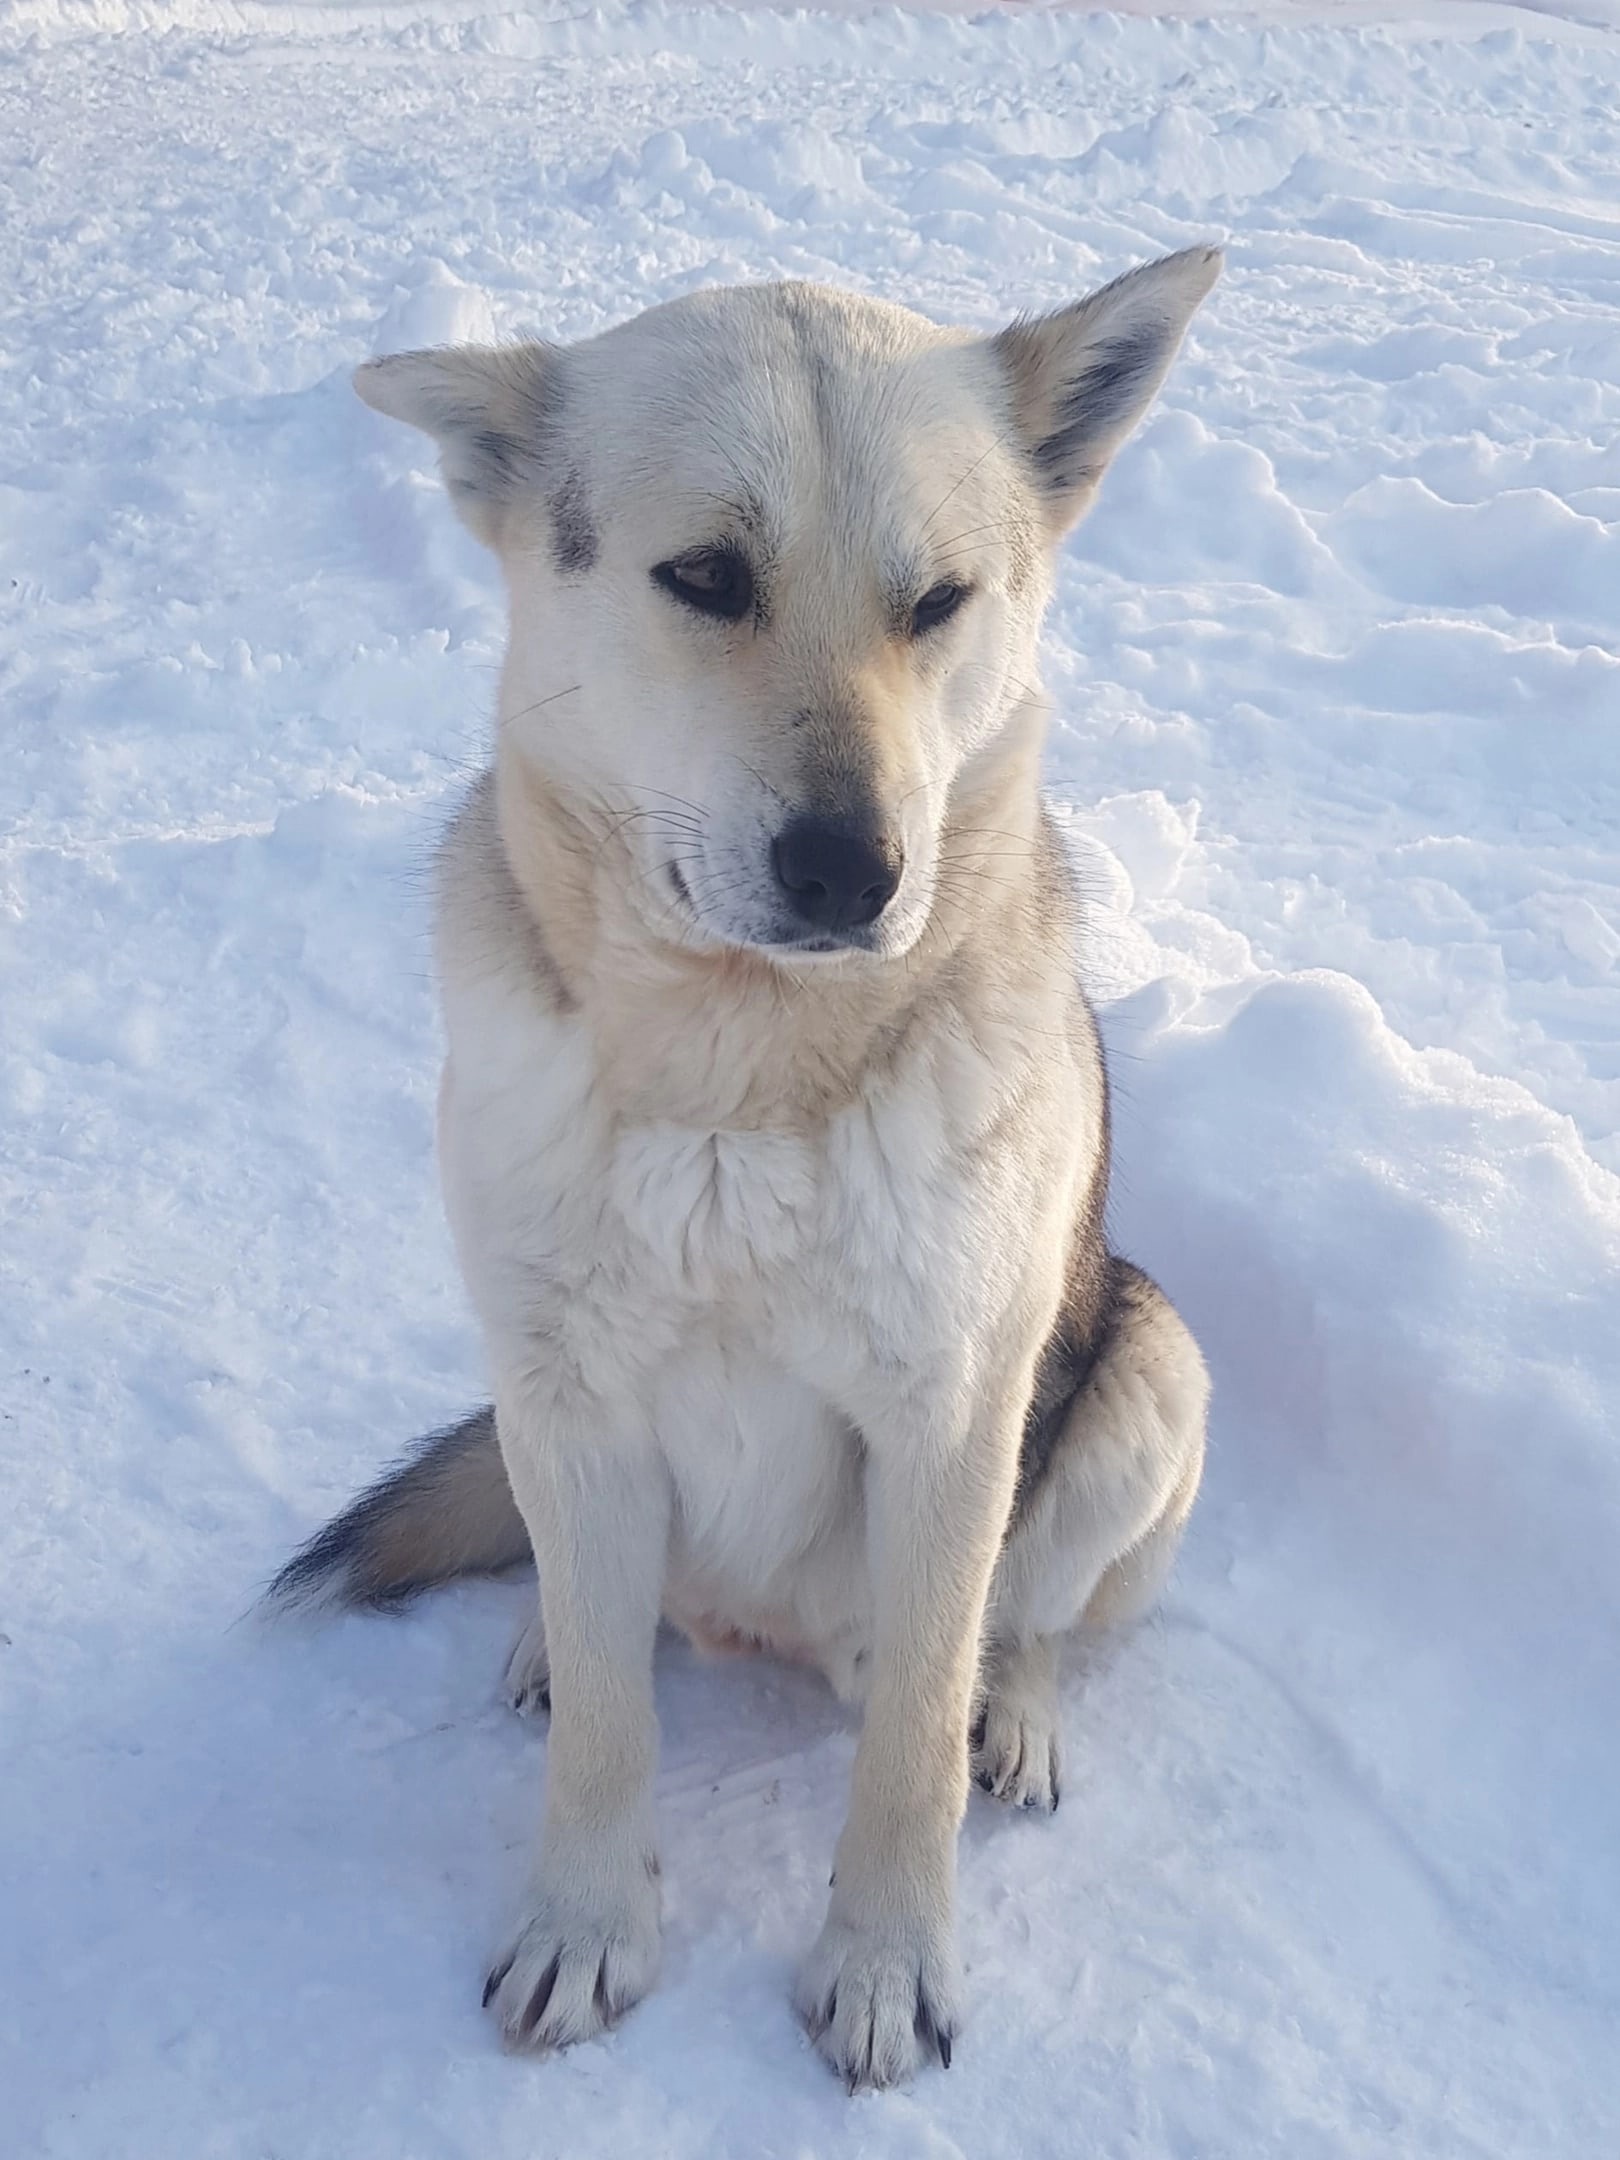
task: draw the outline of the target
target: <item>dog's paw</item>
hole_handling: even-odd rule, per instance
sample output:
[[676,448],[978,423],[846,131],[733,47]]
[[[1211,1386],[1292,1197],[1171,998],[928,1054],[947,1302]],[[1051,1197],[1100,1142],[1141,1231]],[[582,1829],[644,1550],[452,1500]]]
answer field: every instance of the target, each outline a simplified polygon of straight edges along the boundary
[[795,1992],[796,2008],[816,2046],[852,2092],[895,2085],[932,2057],[948,2069],[959,2019],[960,1981],[948,1920],[941,1928],[921,1922],[887,1921],[865,1926],[830,1916],[800,1973]]
[[506,1670],[505,1693],[513,1709],[522,1717],[535,1717],[549,1713],[551,1678],[543,1620],[538,1608],[511,1654]]
[[1033,1811],[1056,1813],[1061,1789],[1061,1742],[1057,1702],[1049,1689],[992,1688],[979,1712],[970,1737],[970,1768],[973,1781],[979,1788],[1007,1805]]
[[656,1977],[659,1959],[659,1922],[654,1862],[648,1861],[646,1892],[592,1911],[578,1900],[539,1892],[514,1942],[489,1971],[482,2000],[495,2016],[507,2048],[546,2052],[592,2038],[609,2029],[649,1991]]

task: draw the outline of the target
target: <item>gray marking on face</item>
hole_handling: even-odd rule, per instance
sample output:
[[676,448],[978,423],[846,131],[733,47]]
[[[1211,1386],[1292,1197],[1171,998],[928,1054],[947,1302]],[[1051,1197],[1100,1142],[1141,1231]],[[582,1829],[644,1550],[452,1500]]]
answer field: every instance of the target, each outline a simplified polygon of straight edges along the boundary
[[577,468],[570,468],[551,495],[549,506],[553,530],[553,554],[558,568],[565,574],[582,575],[594,567],[598,555],[599,543],[582,475]]

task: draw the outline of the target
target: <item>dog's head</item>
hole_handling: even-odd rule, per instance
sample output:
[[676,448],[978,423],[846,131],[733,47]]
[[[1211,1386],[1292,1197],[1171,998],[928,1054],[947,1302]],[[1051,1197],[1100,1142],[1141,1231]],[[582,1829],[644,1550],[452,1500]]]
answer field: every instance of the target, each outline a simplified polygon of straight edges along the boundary
[[800,283],[714,290],[679,299],[574,347],[451,348],[376,359],[355,377],[366,402],[435,436],[457,510],[503,562],[512,616],[501,725],[590,833],[616,836],[647,927],[676,942],[761,948],[789,966],[854,950],[893,958],[915,943],[933,906],[952,800],[1031,704],[1035,643],[1056,542],[1089,504],[1105,466],[1149,405],[1221,263],[1216,250],[1198,248],[1141,268],[1068,308],[985,337],[944,330],[903,309]]

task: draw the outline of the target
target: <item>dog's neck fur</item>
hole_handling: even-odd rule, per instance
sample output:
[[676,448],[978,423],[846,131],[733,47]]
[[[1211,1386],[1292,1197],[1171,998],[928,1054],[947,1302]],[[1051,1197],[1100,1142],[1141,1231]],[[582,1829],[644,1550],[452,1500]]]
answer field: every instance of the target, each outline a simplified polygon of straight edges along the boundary
[[626,1117],[720,1129],[809,1129],[868,1089],[932,1016],[949,1024],[953,984],[976,977],[980,1013],[1016,989],[1028,1014],[1031,984],[1005,982],[1010,955],[1050,976],[1051,1026],[1073,980],[1064,951],[1055,967],[1051,941],[1003,934],[1015,912],[1053,904],[1038,784],[1044,715],[1032,699],[1018,711],[977,770],[958,782],[944,830],[937,891],[924,933],[903,957],[884,960],[862,956],[794,968],[745,949],[697,949],[657,936],[631,896],[637,870],[611,819],[583,814],[504,729],[496,758],[496,816],[506,863],[550,966],[553,1003],[576,1012],[591,1033],[601,1081]]

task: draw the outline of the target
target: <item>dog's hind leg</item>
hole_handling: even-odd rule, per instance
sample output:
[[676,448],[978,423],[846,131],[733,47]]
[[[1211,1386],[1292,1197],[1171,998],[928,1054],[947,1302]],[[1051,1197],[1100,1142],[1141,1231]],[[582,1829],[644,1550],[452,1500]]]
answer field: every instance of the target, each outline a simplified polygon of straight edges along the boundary
[[978,1787],[1012,1806],[1055,1813],[1061,1782],[1061,1738],[1057,1691],[1057,1637],[1036,1634],[1021,1642],[993,1641],[986,1644],[981,1680],[984,1693],[970,1733],[972,1777]]
[[1081,1617],[1086,1628],[1102,1628],[1126,1625],[1144,1616],[1156,1602],[1170,1575],[1201,1480],[1202,1448],[1163,1510],[1144,1537],[1105,1570]]
[[545,1630],[543,1608],[537,1598],[535,1611],[514,1648],[506,1668],[505,1691],[512,1708],[521,1716],[532,1717],[548,1713],[551,1705],[551,1670]]
[[1107,1316],[1098,1348],[1038,1465],[1029,1464],[998,1565],[986,1620],[979,1713],[974,1726],[973,1777],[981,1788],[1014,1805],[1051,1810],[1058,1804],[1062,1752],[1056,1678],[1057,1639],[1080,1623],[1103,1626],[1133,1619],[1152,1606],[1168,1574],[1202,1476],[1209,1385],[1206,1367],[1190,1332],[1156,1284],[1127,1262],[1110,1261]]

